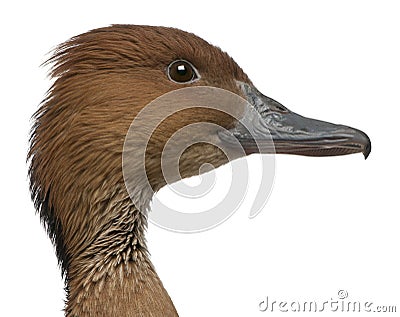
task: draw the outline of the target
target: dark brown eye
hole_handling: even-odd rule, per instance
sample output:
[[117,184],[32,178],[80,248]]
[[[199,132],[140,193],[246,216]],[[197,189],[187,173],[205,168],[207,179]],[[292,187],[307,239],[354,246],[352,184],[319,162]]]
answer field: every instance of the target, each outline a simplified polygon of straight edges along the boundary
[[179,83],[186,83],[191,82],[197,79],[198,77],[197,73],[193,66],[188,62],[184,60],[179,60],[172,62],[168,67],[168,77],[173,81]]

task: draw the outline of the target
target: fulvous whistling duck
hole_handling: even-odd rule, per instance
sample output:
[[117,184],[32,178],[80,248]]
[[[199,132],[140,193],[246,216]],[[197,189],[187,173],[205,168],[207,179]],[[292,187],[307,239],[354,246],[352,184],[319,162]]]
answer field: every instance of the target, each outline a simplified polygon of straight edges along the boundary
[[[356,129],[303,117],[291,111],[276,101],[261,94],[243,71],[228,54],[193,34],[172,28],[128,25],[113,25],[79,35],[60,45],[48,62],[53,64],[51,75],[55,81],[34,117],[29,155],[30,163],[30,187],[34,203],[53,243],[66,280],[67,298],[65,312],[68,317],[155,316],[177,316],[176,309],[161,282],[149,258],[145,236],[147,213],[136,207],[126,189],[122,168],[122,155],[125,137],[132,121],[142,108],[159,96],[183,87],[208,86],[221,88],[245,98],[260,115],[262,126],[266,126],[275,145],[276,153],[316,156],[340,155],[361,152],[367,157],[371,148],[370,141],[366,134]],[[169,137],[180,128],[192,122],[212,122],[229,130],[240,143],[246,154],[258,152],[253,140],[237,121],[219,112],[208,109],[189,109],[186,113],[170,117],[148,144],[149,157],[146,161],[146,168],[151,186],[155,192],[167,183],[160,173],[159,163],[162,150]],[[225,155],[213,146],[205,143],[192,145],[180,172],[186,177],[198,174],[198,167],[205,162],[210,162],[216,167],[227,162]],[[258,137],[262,139],[263,130],[258,129]]]

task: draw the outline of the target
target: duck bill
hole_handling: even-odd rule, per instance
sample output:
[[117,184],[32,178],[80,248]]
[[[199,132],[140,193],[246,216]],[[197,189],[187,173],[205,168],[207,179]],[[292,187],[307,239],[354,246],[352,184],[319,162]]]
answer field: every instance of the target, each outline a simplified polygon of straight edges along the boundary
[[[371,143],[369,137],[363,132],[357,129],[346,126],[304,117],[291,111],[276,101],[268,97],[261,94],[254,86],[244,83],[238,83],[248,101],[252,107],[245,114],[243,118],[234,128],[230,130],[231,137],[235,137],[240,144],[246,154],[259,153],[275,153],[292,154],[308,156],[331,156],[344,155],[361,152],[367,158],[371,150]],[[230,137],[225,134],[225,142]]]

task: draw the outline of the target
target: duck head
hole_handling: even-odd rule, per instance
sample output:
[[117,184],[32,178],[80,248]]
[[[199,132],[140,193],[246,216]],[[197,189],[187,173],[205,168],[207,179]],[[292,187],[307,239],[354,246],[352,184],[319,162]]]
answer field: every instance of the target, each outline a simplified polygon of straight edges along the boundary
[[[200,122],[213,123],[217,128],[198,132],[227,146],[240,143],[244,155],[255,153],[281,153],[314,156],[340,155],[362,152],[366,158],[372,148],[366,134],[356,129],[303,117],[291,111],[276,101],[260,93],[239,66],[225,53],[193,34],[170,28],[145,26],[115,25],[76,36],[58,47],[49,62],[53,64],[51,75],[55,81],[34,117],[29,155],[31,192],[36,207],[56,247],[57,255],[66,278],[67,299],[66,316],[176,316],[176,311],[149,259],[144,235],[147,222],[146,209],[136,205],[129,196],[123,176],[122,159],[126,137],[132,122],[145,107],[154,100],[177,89],[202,86],[215,87],[239,96],[246,101],[247,107],[238,106],[237,117],[219,109],[197,107],[175,112],[163,120],[152,133],[145,149],[130,148],[133,159],[136,152],[145,151],[146,178],[154,192],[168,182],[163,176],[160,165],[163,149],[171,136],[187,125]],[[179,162],[181,177],[197,175],[202,164],[209,163],[216,167],[229,161],[224,152],[209,142],[197,142],[186,149]],[[145,119],[133,134],[135,139],[141,140],[147,124]],[[136,195],[152,198],[140,191],[141,180],[133,178],[137,183]],[[184,134],[180,137],[191,139],[193,135]],[[275,146],[271,150],[271,138]]]

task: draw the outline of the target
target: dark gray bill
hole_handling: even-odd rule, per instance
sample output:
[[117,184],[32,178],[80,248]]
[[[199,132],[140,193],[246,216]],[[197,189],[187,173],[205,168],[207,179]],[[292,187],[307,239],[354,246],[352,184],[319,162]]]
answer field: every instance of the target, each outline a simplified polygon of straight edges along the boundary
[[234,138],[238,140],[246,153],[246,154],[257,153],[277,153],[292,154],[310,156],[330,156],[343,155],[362,152],[366,159],[371,151],[371,143],[369,138],[364,132],[347,126],[334,124],[301,116],[291,111],[276,101],[260,93],[254,86],[242,82],[238,82],[247,99],[253,108],[247,112],[241,121],[233,128],[228,132],[219,133],[221,140],[231,144]]

